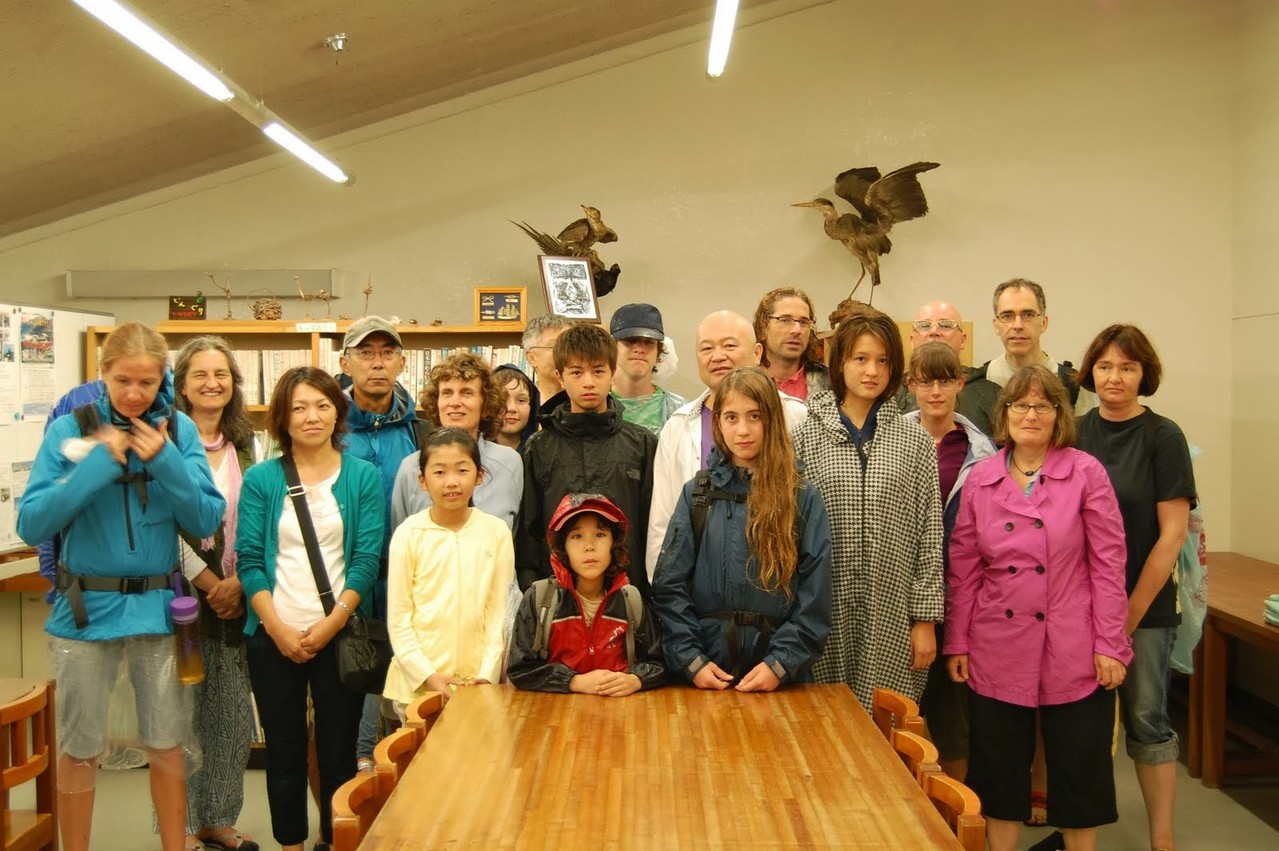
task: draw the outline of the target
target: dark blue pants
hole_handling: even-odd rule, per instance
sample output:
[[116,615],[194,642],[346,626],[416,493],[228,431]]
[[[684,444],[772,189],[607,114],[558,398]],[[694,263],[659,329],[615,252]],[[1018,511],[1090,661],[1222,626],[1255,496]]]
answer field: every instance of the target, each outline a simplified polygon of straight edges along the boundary
[[262,627],[246,643],[251,682],[263,729],[267,751],[267,789],[274,839],[281,845],[304,843],[310,835],[307,820],[308,771],[307,694],[309,687],[314,709],[315,738],[321,793],[320,810],[322,838],[328,843],[332,841],[331,800],[338,787],[356,774],[355,747],[364,695],[343,687],[338,677],[335,653],[332,642],[307,663],[298,664],[283,656]]

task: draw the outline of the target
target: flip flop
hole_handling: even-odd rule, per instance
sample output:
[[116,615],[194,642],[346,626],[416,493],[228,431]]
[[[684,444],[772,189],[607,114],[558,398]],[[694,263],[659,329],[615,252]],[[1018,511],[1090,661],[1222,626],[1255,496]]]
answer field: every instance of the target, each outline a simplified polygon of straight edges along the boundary
[[1028,826],[1045,826],[1047,823],[1047,791],[1032,791],[1031,794],[1031,816],[1022,823]]
[[203,847],[209,851],[260,851],[260,845],[255,840],[245,837],[242,833],[238,832],[220,834],[214,837],[202,838]]

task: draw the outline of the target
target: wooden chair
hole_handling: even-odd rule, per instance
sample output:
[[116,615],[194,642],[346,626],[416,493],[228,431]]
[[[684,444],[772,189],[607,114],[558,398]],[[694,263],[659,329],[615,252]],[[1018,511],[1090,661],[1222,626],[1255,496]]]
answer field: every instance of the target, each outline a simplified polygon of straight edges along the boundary
[[892,746],[912,775],[922,787],[924,774],[940,771],[938,751],[934,744],[923,737],[904,729],[896,729],[891,732],[890,739]]
[[443,707],[443,696],[436,692],[429,692],[411,703],[406,709],[406,717],[405,726],[417,732],[419,747],[434,725]]
[[984,851],[986,844],[985,819],[980,815],[981,805],[978,796],[966,785],[940,772],[924,774],[922,786],[925,793],[954,832],[965,851]]
[[891,742],[891,731],[895,729],[904,729],[920,736],[925,736],[924,722],[920,716],[919,707],[912,699],[898,692],[884,688],[875,688],[872,697],[872,714],[874,722],[886,739]]
[[334,851],[355,851],[367,833],[376,817],[386,802],[387,795],[382,792],[382,780],[375,774],[360,774],[343,784],[333,796],[331,812]]
[[377,743],[374,750],[375,774],[380,780],[380,793],[384,798],[388,797],[416,753],[421,741],[416,730],[406,726],[399,729]]
[[[0,849],[57,849],[56,780],[57,754],[55,712],[55,683],[51,680],[46,683],[28,681],[31,687],[27,693],[0,707],[0,802],[3,808],[3,829],[0,833]],[[35,780],[36,810],[14,811],[10,809],[9,790]]]

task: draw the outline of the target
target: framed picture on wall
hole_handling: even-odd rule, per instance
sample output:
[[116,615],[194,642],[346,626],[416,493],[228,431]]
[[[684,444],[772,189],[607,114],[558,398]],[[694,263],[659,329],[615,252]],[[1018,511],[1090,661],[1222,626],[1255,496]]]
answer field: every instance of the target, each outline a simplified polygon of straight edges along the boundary
[[524,325],[526,321],[526,287],[477,287],[475,291],[474,312],[474,325],[497,327],[508,325]]
[[541,255],[538,259],[543,287],[549,312],[564,316],[571,319],[594,322],[600,322],[600,312],[589,262],[585,258],[575,257],[562,257]]

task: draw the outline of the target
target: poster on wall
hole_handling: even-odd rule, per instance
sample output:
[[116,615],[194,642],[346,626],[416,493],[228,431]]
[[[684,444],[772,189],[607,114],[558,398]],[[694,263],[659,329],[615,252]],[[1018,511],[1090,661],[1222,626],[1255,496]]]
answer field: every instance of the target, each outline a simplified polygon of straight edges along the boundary
[[24,461],[0,465],[0,550],[7,549],[22,543],[16,532],[16,511],[18,502],[23,494],[30,474],[32,462]]
[[22,419],[19,403],[18,339],[17,334],[18,323],[16,306],[0,304],[0,424],[14,422]]
[[56,394],[54,367],[55,361],[53,311],[24,308],[17,314],[20,318],[20,394],[22,405],[21,413],[23,421],[43,421],[52,409]]

